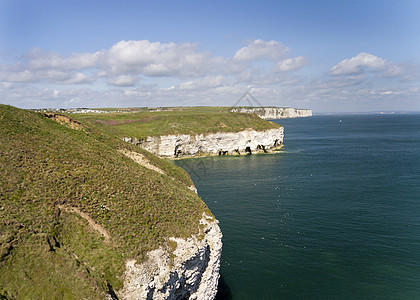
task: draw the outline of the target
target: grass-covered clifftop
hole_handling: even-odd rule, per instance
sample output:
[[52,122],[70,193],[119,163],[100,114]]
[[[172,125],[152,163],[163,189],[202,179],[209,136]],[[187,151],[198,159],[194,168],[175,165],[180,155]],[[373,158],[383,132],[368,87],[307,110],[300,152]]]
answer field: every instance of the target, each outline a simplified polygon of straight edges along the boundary
[[[1,171],[0,192],[0,299],[103,299],[104,293],[121,288],[126,258],[144,259],[146,251],[165,245],[166,237],[185,237],[198,232],[198,222],[205,210],[209,214],[207,207],[196,194],[187,188],[193,183],[185,171],[137,147],[127,144],[90,124],[101,120],[106,121],[109,116],[105,115],[84,121],[89,115],[80,116],[78,125],[61,124],[38,113],[0,105],[0,167]],[[162,170],[165,175],[141,166],[118,150],[132,151],[141,154],[152,164]],[[134,114],[129,117],[121,117],[121,121],[141,117]]]
[[143,138],[149,136],[157,136],[173,134],[203,134],[221,132],[238,132],[250,128],[259,131],[281,127],[279,124],[263,120],[254,114],[238,113],[232,113],[228,107],[176,107],[172,108],[165,108],[157,111],[156,109],[133,109],[126,112],[104,113],[71,114],[73,117],[99,127],[119,137],[128,137]]

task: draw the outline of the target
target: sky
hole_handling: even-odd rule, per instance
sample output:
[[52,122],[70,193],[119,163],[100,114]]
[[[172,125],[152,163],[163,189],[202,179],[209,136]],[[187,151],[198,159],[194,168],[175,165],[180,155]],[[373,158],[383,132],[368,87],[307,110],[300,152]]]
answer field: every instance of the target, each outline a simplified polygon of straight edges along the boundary
[[201,106],[233,106],[247,91],[263,106],[309,108],[316,112],[420,111],[420,0],[355,0],[233,1],[229,0],[219,1],[157,1],[0,0],[0,103],[23,108],[35,108]]

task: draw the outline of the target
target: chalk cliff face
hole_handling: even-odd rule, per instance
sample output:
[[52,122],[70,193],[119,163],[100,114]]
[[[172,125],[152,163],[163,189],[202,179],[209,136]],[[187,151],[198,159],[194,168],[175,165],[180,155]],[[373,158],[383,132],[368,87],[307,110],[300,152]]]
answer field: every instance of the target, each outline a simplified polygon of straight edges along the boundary
[[187,239],[188,240],[171,238],[172,242],[176,242],[177,248],[170,255],[169,251],[162,248],[152,251],[148,255],[148,260],[140,264],[133,260],[127,261],[126,268],[124,286],[118,296],[123,299],[214,299],[216,295],[219,277],[220,261],[222,246],[221,238],[222,234],[218,225],[218,221],[204,214],[200,222],[201,230],[200,234]]
[[172,135],[153,137],[148,137],[142,140],[128,138],[124,138],[124,141],[138,145],[145,149],[162,157],[177,157],[186,156],[209,155],[243,154],[263,152],[269,152],[275,149],[281,148],[283,144],[283,127],[275,129],[271,129],[263,131],[257,131],[250,129],[234,133],[217,133],[204,135],[202,134],[193,136],[191,135]]
[[304,117],[308,117],[312,116],[312,109],[299,109],[287,107],[257,107],[241,108],[233,108],[230,110],[231,112],[248,113],[255,113],[263,119],[282,119],[289,118]]

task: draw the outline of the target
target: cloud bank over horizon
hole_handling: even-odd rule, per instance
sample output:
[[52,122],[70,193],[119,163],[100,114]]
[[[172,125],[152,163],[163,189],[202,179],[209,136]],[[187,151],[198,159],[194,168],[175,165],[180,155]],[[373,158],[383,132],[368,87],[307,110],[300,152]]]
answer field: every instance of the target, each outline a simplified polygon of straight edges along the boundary
[[383,107],[388,110],[399,108],[391,101],[399,101],[403,110],[411,107],[420,110],[418,103],[420,75],[418,66],[412,62],[393,62],[370,53],[360,52],[349,58],[345,58],[324,69],[317,67],[319,63],[309,56],[293,55],[294,50],[279,41],[256,39],[249,41],[230,56],[215,56],[208,50],[201,48],[199,43],[167,43],[145,40],[121,40],[107,49],[99,49],[95,52],[75,53],[64,55],[47,49],[35,48],[11,60],[0,59],[0,102],[26,108],[113,107],[193,105],[231,105],[248,90],[264,105],[289,106],[313,109],[317,111],[351,111],[355,100],[364,104],[368,111],[374,107]]

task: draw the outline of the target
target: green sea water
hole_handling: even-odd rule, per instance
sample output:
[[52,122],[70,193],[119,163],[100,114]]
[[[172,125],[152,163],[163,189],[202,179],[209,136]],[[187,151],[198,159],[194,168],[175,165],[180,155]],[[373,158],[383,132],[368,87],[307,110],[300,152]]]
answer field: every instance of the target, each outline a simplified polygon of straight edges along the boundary
[[202,158],[181,160],[174,162],[189,172],[201,196],[219,221],[224,236],[218,299],[420,299],[420,115],[354,115],[350,116],[318,116],[277,121],[285,127],[284,149],[274,154]]

